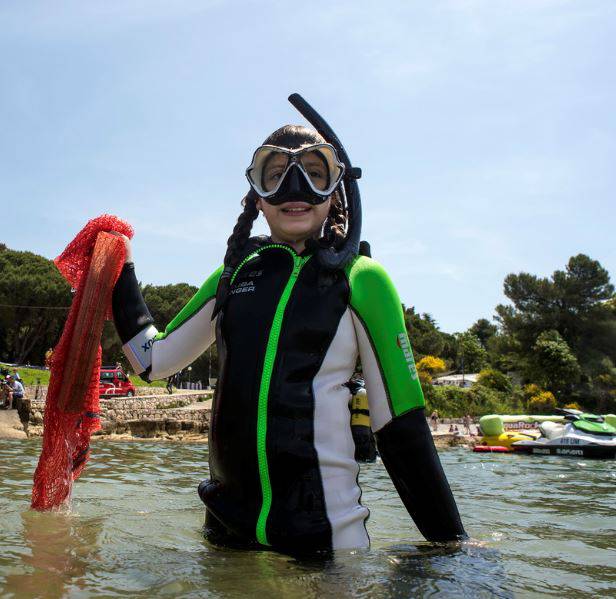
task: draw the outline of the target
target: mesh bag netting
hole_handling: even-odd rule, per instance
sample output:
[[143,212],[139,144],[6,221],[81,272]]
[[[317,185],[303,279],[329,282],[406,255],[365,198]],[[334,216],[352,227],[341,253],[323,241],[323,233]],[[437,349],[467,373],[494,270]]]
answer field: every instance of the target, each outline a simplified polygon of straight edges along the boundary
[[101,356],[100,340],[105,319],[111,318],[111,295],[125,259],[125,244],[121,237],[108,233],[113,230],[132,238],[133,228],[115,216],[103,215],[88,222],[75,238],[55,261],[56,266],[75,292],[70,310],[60,339],[53,352],[50,369],[51,373],[45,408],[42,452],[34,476],[32,508],[42,510],[58,507],[69,500],[73,481],[79,477],[89,457],[89,443],[91,434],[100,428],[99,401],[99,383]]

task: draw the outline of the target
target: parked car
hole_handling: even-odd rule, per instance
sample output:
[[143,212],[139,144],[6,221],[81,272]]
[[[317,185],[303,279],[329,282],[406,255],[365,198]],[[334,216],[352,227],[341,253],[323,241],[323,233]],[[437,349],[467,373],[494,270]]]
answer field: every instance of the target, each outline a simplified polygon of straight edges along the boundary
[[136,390],[129,377],[121,367],[101,367],[100,372],[99,397],[107,397],[124,396],[131,397],[136,394]]

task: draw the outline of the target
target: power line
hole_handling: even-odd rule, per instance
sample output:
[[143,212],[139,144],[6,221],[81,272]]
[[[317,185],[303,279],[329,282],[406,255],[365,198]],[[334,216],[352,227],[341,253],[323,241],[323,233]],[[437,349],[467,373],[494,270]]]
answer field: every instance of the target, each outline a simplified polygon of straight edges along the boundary
[[45,306],[20,305],[4,304],[0,302],[0,307],[21,308],[25,308],[55,310],[70,310],[70,307]]

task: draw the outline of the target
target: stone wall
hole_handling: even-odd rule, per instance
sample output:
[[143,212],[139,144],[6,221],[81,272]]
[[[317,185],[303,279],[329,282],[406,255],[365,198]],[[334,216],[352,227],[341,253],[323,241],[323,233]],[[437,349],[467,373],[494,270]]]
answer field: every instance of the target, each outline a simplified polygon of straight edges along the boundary
[[[167,438],[175,436],[203,435],[208,433],[211,410],[211,392],[204,392],[199,394],[178,392],[172,395],[148,396],[141,398],[117,398],[100,400],[101,429],[96,435],[127,435],[143,438]],[[25,399],[20,407],[19,414],[27,434],[32,437],[42,435],[44,408],[44,400]]]
[[[160,395],[168,395],[165,387],[136,386],[136,396],[143,397],[141,396]],[[25,388],[26,396],[33,399],[37,393],[36,385],[27,385]],[[44,385],[40,385],[38,392],[38,398],[43,400],[46,398],[48,386]],[[179,394],[184,392],[184,390],[178,390],[174,389],[173,395]]]

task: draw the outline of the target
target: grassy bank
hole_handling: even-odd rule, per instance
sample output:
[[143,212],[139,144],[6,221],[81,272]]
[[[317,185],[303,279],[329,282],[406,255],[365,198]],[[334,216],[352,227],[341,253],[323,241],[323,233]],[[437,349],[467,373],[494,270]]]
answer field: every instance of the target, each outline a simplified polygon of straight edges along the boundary
[[[45,369],[19,367],[17,370],[24,384],[35,386],[39,380],[40,384],[45,386],[49,384],[50,371]],[[138,376],[133,374],[130,377],[131,382],[138,387],[164,387],[167,383],[164,381],[156,381],[152,383],[147,383]],[[0,362],[0,367],[5,368],[12,374],[13,372],[13,367],[12,367]]]

